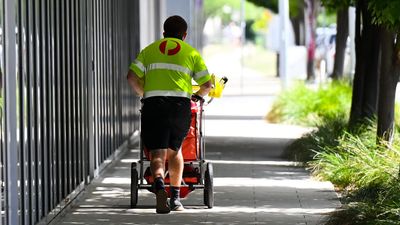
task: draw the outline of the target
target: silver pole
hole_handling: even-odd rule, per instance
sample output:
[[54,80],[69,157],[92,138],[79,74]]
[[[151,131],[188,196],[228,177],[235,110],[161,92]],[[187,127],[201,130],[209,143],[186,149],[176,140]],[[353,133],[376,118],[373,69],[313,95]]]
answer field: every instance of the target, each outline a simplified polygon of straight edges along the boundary
[[350,69],[349,74],[350,72],[350,77],[352,78],[355,72],[355,64],[356,60],[355,47],[355,22],[356,12],[355,7],[349,7],[349,27],[350,45]]
[[18,191],[19,193],[18,181],[19,177],[18,172],[18,162],[17,117],[17,82],[16,59],[16,12],[16,1],[12,0],[5,0],[4,5],[5,20],[4,27],[4,32],[5,42],[4,46],[5,58],[5,99],[6,97],[5,106],[5,113],[6,151],[6,189],[7,187],[6,196],[6,214],[7,224],[20,224],[20,218],[18,214],[19,206],[19,202]]
[[94,173],[96,164],[95,159],[96,154],[95,141],[94,135],[95,135],[94,115],[95,111],[94,106],[94,101],[95,96],[94,91],[93,77],[94,69],[94,62],[95,64],[92,46],[94,46],[94,41],[95,41],[93,37],[94,33],[94,27],[92,26],[93,22],[93,13],[94,15],[93,8],[93,2],[88,0],[86,4],[87,10],[86,21],[87,21],[86,25],[87,45],[88,54],[87,55],[87,62],[91,65],[87,67],[87,85],[88,93],[87,91],[88,97],[87,107],[88,111],[87,113],[88,135],[88,148],[86,154],[87,160],[86,158],[88,174],[85,179],[86,184],[90,184],[89,183],[95,175]]
[[244,56],[245,38],[245,26],[246,28],[245,19],[245,0],[241,0],[241,11],[240,15],[241,19],[241,29],[242,33],[241,38],[241,65],[240,84],[240,93],[243,94],[243,89],[244,83],[243,85],[244,79]]
[[288,29],[286,21],[288,21],[289,15],[289,4],[288,0],[279,0],[279,4],[280,30],[279,35],[280,35],[279,66],[279,73],[281,78],[283,89],[287,88],[288,84],[287,69],[287,62],[288,44],[287,33],[288,35],[287,29]]

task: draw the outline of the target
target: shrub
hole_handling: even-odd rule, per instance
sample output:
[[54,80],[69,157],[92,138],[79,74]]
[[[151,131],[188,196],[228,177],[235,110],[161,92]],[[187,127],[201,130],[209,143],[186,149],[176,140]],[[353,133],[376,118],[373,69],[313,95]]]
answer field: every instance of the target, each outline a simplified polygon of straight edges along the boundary
[[346,129],[347,125],[347,121],[344,116],[338,115],[332,118],[324,118],[314,131],[304,135],[301,138],[297,139],[293,142],[285,149],[284,156],[292,160],[298,161],[306,163],[312,160],[316,154],[335,147],[339,144],[338,138],[342,136]]
[[[400,225],[400,181],[399,176],[400,154],[400,144],[399,137],[400,125],[396,123],[395,141],[391,145],[376,138],[376,121],[367,121],[363,124],[359,124],[349,130],[347,126],[348,116],[350,109],[350,89],[341,90],[334,85],[341,85],[333,83],[324,87],[313,90],[301,84],[289,92],[284,92],[275,103],[273,109],[268,116],[276,121],[286,122],[304,125],[316,126],[316,129],[291,143],[285,151],[286,156],[292,159],[305,162],[308,168],[312,171],[313,175],[321,179],[330,181],[337,187],[341,188],[343,205],[342,209],[334,212],[326,221],[326,225],[384,225],[395,224]],[[396,105],[396,118],[400,117],[400,110]],[[310,123],[311,118],[317,121]]]
[[272,110],[268,113],[267,118],[270,122],[281,122],[309,126],[314,126],[320,123],[325,118],[331,118],[340,115],[348,115],[350,110],[351,94],[351,87],[346,81],[335,81],[324,85],[320,86],[314,90],[310,87],[308,87],[303,83],[298,83],[292,88],[282,92],[272,106]]
[[400,223],[399,219],[400,215],[400,183],[397,181],[389,185],[390,187],[386,189],[378,188],[363,188],[353,193],[346,197],[346,203],[341,210],[338,210],[331,215],[326,221],[325,225],[399,225]]
[[322,151],[317,152],[313,160],[310,164],[312,170],[315,175],[331,182],[340,187],[347,187],[358,188],[374,186],[378,185],[384,188],[395,179],[397,179],[400,162],[400,149],[398,144],[389,145],[383,141],[377,144],[376,137],[376,127],[363,125],[363,132],[359,134],[354,134],[346,132],[339,139],[337,147],[328,146]]

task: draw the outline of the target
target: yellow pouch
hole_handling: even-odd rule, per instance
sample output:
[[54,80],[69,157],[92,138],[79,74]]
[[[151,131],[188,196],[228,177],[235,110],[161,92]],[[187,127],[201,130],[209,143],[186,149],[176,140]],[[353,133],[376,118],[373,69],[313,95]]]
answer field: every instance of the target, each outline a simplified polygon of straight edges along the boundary
[[213,85],[213,87],[209,93],[208,96],[214,98],[220,98],[222,96],[222,92],[225,86],[225,85],[222,79],[217,78],[213,73],[211,76],[211,81]]

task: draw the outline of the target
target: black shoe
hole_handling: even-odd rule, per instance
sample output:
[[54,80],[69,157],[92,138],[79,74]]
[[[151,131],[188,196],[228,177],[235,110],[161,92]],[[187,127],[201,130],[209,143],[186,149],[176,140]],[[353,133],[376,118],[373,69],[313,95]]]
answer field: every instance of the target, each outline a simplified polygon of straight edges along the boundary
[[165,214],[170,212],[171,211],[167,203],[168,195],[165,189],[161,189],[156,192],[156,212],[160,214]]
[[184,211],[184,208],[182,204],[179,199],[170,199],[170,210],[173,211]]

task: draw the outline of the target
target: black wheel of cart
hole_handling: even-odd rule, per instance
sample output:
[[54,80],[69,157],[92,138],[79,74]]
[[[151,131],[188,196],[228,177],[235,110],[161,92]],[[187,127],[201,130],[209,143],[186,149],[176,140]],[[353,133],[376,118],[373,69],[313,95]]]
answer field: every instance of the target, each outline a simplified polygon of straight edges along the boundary
[[206,164],[205,176],[204,185],[204,203],[208,208],[212,208],[214,204],[214,200],[213,175],[213,167],[211,163],[209,162],[207,163]]
[[135,162],[131,164],[131,195],[130,202],[131,208],[135,208],[137,204],[138,200],[138,173],[136,169],[137,165]]

